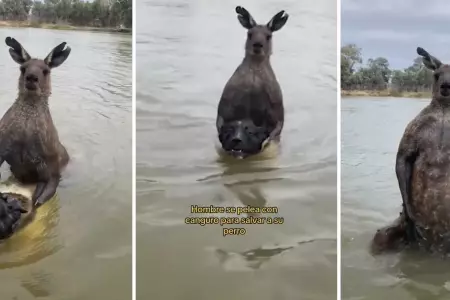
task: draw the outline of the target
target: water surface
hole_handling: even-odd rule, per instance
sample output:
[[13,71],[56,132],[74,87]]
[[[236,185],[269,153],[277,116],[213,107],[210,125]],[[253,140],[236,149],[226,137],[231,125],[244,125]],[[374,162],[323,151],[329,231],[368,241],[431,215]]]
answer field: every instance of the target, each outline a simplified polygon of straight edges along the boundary
[[[15,37],[27,50],[31,56],[44,58],[52,48],[65,40],[72,49],[71,54],[64,64],[52,71],[53,93],[49,101],[51,112],[61,140],[72,158],[63,176],[57,197],[39,208],[37,219],[27,228],[0,246],[0,263],[1,299],[53,299],[57,300],[74,299],[103,299],[118,300],[131,299],[131,236],[132,214],[131,121],[132,93],[131,84],[132,48],[130,35],[47,30],[41,29],[18,29],[0,28],[3,39],[7,36]],[[3,114],[16,98],[19,67],[9,56],[8,48],[5,44],[0,52],[0,113]],[[9,171],[7,164],[2,167],[2,178],[7,179]]]
[[[152,0],[139,2],[137,12],[137,291],[138,299],[216,299],[336,299],[336,293],[336,55],[336,5],[319,1],[245,1],[238,4],[247,8],[258,22],[265,23],[275,14],[284,8],[290,17],[285,27],[273,35],[274,49],[272,64],[284,93],[286,119],[280,149],[250,161],[220,160],[215,147],[217,143],[215,120],[218,102],[224,85],[243,58],[246,31],[237,21],[234,3],[223,1]],[[193,204],[207,206],[277,206],[284,225],[240,225],[247,230],[246,235],[223,237],[220,225],[185,225],[184,220]]]
[[427,300],[450,299],[450,263],[438,259],[415,253],[400,253],[372,257],[368,251],[369,244],[377,228],[387,225],[397,217],[401,209],[401,198],[395,173],[395,159],[400,140],[407,125],[431,100],[423,99],[382,98],[351,98],[342,99],[342,178],[341,182],[342,196],[341,204],[342,248],[342,299],[388,299],[407,300],[414,299]]

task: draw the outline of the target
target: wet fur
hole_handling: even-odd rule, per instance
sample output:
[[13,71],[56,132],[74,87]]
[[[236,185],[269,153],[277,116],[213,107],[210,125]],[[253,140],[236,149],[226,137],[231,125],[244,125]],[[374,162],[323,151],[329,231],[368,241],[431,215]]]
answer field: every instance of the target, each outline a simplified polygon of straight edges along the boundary
[[[51,116],[48,101],[51,94],[51,81],[50,74],[52,69],[57,67],[66,60],[70,52],[69,46],[64,50],[65,42],[54,48],[44,60],[38,59],[32,59],[19,42],[12,38],[8,37],[5,42],[10,47],[10,54],[14,61],[20,65],[18,84],[18,97],[0,120],[0,164],[6,161],[10,166],[11,171],[15,178],[24,184],[37,183],[36,188],[31,201],[38,206],[44,203],[55,195],[62,171],[69,161],[69,156],[64,146],[60,143],[58,133]],[[31,91],[26,87],[28,83],[36,89]]]
[[2,193],[0,201],[0,240],[9,238],[14,233],[18,231],[24,227],[28,224],[34,219],[35,213],[35,208],[31,200],[21,195],[10,193]]
[[380,230],[384,233],[390,233],[388,237],[380,238],[379,231],[375,236],[373,241],[374,247],[381,251],[389,249],[394,244],[412,244],[433,252],[450,254],[450,187],[449,183],[450,167],[450,95],[445,95],[442,88],[450,84],[450,66],[442,64],[438,59],[432,56],[422,48],[418,47],[417,53],[423,57],[424,66],[434,71],[433,97],[429,105],[422,110],[407,126],[399,146],[396,161],[396,173],[403,202],[403,211],[399,221]]
[[[223,131],[230,124],[236,121],[243,121],[248,125],[243,131],[267,132],[264,136],[246,147],[248,152],[258,152],[262,149],[261,144],[268,139],[278,141],[284,124],[284,112],[282,91],[270,63],[270,56],[272,52],[272,33],[282,28],[287,21],[288,15],[282,11],[277,14],[265,25],[258,25],[248,11],[239,6],[235,9],[238,14],[238,19],[242,26],[248,30],[247,36],[245,57],[226,84],[219,102],[216,125],[220,141],[224,150],[228,150],[231,137]],[[255,54],[255,43],[260,43],[261,53]]]

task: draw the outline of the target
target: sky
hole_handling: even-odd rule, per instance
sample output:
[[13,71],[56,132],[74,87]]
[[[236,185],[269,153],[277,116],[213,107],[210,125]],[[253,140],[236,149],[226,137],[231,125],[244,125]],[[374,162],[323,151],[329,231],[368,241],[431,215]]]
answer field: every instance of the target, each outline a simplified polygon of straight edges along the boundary
[[384,57],[389,60],[391,68],[402,69],[411,65],[413,60],[417,57],[416,49],[419,45],[445,63],[450,63],[450,1],[446,0],[341,0],[341,44],[354,43],[361,48],[364,61],[369,58]]

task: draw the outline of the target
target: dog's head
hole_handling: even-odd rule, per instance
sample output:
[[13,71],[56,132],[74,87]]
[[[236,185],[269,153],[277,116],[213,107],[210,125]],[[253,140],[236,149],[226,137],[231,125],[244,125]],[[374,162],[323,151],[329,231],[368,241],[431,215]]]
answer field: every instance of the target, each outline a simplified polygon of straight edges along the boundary
[[0,239],[5,239],[12,235],[19,224],[23,213],[27,213],[27,210],[24,209],[21,202],[16,198],[8,196],[1,194],[0,197]]
[[240,158],[244,158],[262,151],[270,133],[265,127],[258,127],[250,120],[236,120],[223,124],[219,132],[219,139],[224,150],[235,157]]

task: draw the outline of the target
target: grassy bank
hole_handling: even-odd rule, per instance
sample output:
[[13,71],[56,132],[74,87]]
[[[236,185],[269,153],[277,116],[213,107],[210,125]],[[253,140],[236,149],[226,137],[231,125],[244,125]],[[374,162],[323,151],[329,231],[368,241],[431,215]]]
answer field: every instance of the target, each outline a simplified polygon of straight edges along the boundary
[[341,96],[350,97],[393,97],[414,98],[431,98],[431,92],[401,92],[390,90],[341,90]]
[[90,27],[74,26],[66,24],[52,24],[40,23],[24,21],[0,21],[0,27],[9,27],[32,28],[52,29],[57,30],[68,30],[91,31],[105,32],[118,33],[132,33],[132,28],[117,28],[95,27]]

